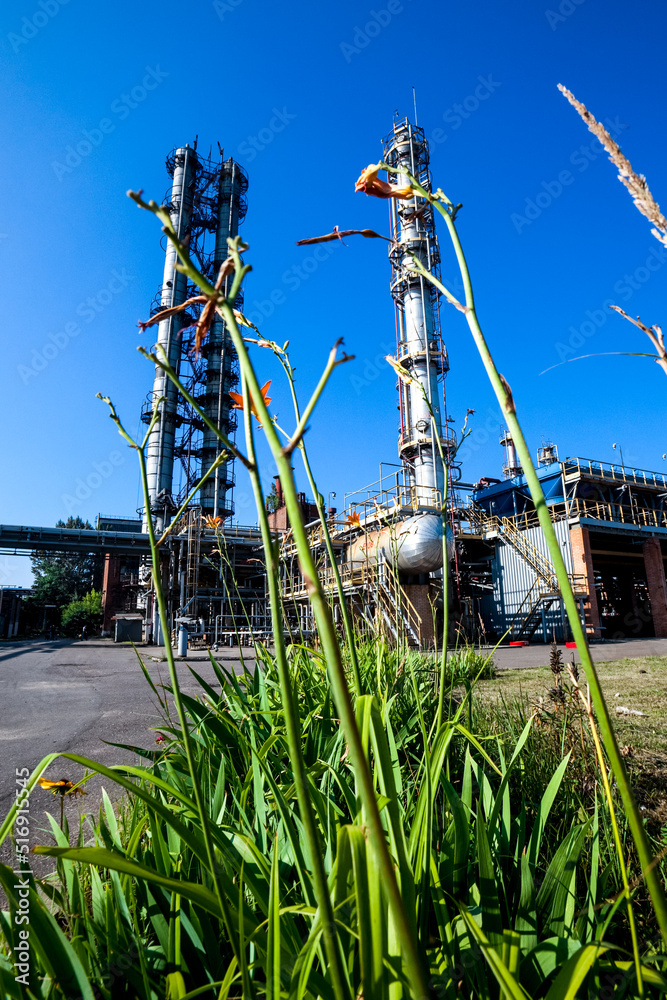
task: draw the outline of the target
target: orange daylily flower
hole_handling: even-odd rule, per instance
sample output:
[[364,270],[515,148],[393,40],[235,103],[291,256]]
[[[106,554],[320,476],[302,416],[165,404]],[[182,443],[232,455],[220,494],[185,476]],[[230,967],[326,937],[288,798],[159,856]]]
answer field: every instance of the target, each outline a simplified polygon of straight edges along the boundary
[[417,192],[408,184],[403,186],[393,185],[379,179],[378,175],[380,168],[380,164],[371,164],[363,170],[355,185],[355,191],[362,191],[369,195],[384,198],[411,199],[417,196]]
[[50,781],[44,778],[40,778],[38,782],[40,786],[50,791],[55,795],[60,795],[62,796],[70,794],[75,795],[79,794],[84,795],[88,794],[82,788],[75,786],[75,784],[65,779],[57,781]]
[[212,530],[216,531],[222,524],[223,520],[221,517],[217,516],[206,515],[203,518],[206,527]]
[[[230,397],[234,400],[234,404],[232,408],[237,408],[243,410],[243,398],[242,394],[231,391],[229,393]],[[268,396],[268,391],[272,380],[268,380],[260,390],[265,403],[268,406],[272,399]],[[259,419],[254,407],[251,402],[251,411],[253,415]]]
[[347,524],[354,527],[361,527],[359,515],[357,511],[353,511],[351,514],[346,517],[345,522]]

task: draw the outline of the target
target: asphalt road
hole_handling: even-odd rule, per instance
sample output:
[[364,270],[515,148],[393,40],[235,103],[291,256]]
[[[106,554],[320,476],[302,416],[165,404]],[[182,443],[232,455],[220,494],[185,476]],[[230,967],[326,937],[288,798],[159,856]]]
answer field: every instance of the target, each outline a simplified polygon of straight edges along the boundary
[[[159,724],[161,718],[157,700],[143,674],[133,648],[106,640],[74,641],[69,640],[3,642],[0,647],[0,819],[4,819],[15,795],[17,769],[32,769],[50,752],[73,752],[105,764],[140,763],[136,754],[108,745],[109,741],[154,749],[156,733],[150,728]],[[112,801],[117,801],[122,791],[106,779],[95,777],[86,784],[87,796],[65,799],[70,829],[77,829],[79,812],[98,811],[103,784]],[[38,787],[32,793],[30,803],[30,844],[51,843],[51,837],[40,833],[47,828],[46,811],[59,818],[60,803],[47,791]],[[168,668],[159,647],[143,647],[141,655],[155,686],[168,682]],[[84,771],[72,761],[56,760],[45,775],[50,779],[78,781]],[[188,662],[214,686],[218,686],[208,658],[201,654],[189,655]],[[178,665],[182,690],[195,695],[200,688],[184,662]],[[238,649],[216,656],[226,667],[239,669]],[[11,848],[7,842],[0,849],[0,859],[5,863],[12,860]],[[35,868],[42,873],[52,866],[47,858],[36,858]]]
[[[78,642],[59,640],[3,642],[0,646],[0,819],[4,818],[15,795],[15,771],[26,767],[30,773],[45,755],[52,752],[73,752],[108,765],[119,763],[140,763],[139,756],[108,744],[119,743],[151,748],[155,746],[154,728],[161,719],[157,701],[140,668],[134,649],[105,640]],[[667,655],[667,639],[645,639],[593,644],[593,658],[598,661],[650,655]],[[52,842],[44,812],[59,816],[59,802],[47,791],[37,787],[30,798],[30,844]],[[103,784],[112,801],[120,799],[120,790],[107,780],[95,777],[86,784],[87,796],[65,800],[70,829],[76,829],[80,812],[97,812]],[[537,666],[548,663],[549,646],[537,645],[521,648],[501,648],[493,654],[497,667]],[[160,647],[143,647],[141,655],[155,686],[168,682],[168,669]],[[54,761],[46,775],[51,779],[79,780],[84,770],[71,761]],[[206,654],[191,653],[187,661],[214,686],[218,685]],[[182,690],[195,695],[200,688],[184,662],[178,665]],[[238,648],[215,654],[227,668],[240,669]],[[35,858],[35,869],[42,874],[52,867],[48,858]],[[12,861],[10,844],[0,846],[0,861]],[[565,661],[571,652],[563,647]]]
[[[593,662],[601,662],[648,656],[667,656],[667,638],[646,638],[640,639],[608,640],[591,644],[590,648]],[[514,668],[543,666],[549,663],[550,645],[541,643],[523,647],[501,646],[493,652],[494,665],[499,668]],[[569,649],[560,643],[559,647],[563,654],[563,662],[570,662],[572,653],[575,653],[575,661],[580,662],[580,657],[576,649]],[[492,647],[484,647],[491,653]]]

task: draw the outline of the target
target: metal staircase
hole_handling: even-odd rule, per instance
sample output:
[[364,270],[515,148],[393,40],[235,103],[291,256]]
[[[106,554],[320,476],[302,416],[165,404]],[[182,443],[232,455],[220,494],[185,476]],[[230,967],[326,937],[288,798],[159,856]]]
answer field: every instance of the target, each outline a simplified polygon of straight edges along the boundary
[[[464,508],[462,512],[474,530],[484,537],[496,536],[513,548],[534,571],[536,578],[523,600],[510,625],[511,634],[514,639],[531,639],[542,620],[543,613],[549,610],[556,601],[562,600],[559,583],[554,565],[529,539],[525,531],[519,531],[511,518],[490,515],[483,509],[474,505]],[[575,595],[581,597],[589,595],[585,576],[568,574]],[[524,614],[524,609],[527,604],[528,610]]]
[[559,586],[555,568],[549,559],[540,552],[537,548],[526,536],[526,532],[520,532],[510,518],[494,518],[497,525],[498,534],[504,542],[508,542],[523,559],[531,566],[547,593],[559,593]]
[[390,633],[397,642],[402,642],[413,648],[421,648],[421,629],[422,619],[412,603],[403,591],[392,567],[386,561],[381,561],[372,571],[372,581],[377,598],[377,609]]

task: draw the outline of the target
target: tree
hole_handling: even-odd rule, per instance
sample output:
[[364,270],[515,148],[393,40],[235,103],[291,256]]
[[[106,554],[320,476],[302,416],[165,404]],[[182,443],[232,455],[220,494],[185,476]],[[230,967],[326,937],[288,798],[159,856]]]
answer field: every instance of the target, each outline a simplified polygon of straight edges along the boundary
[[61,624],[65,634],[72,635],[79,634],[84,626],[90,630],[96,630],[101,622],[102,618],[102,597],[100,592],[92,590],[80,600],[71,601],[63,610]]
[[275,512],[281,505],[281,499],[277,489],[275,480],[274,480],[271,491],[265,498],[267,511],[271,513]]
[[[34,606],[55,605],[62,608],[74,600],[79,600],[99,582],[102,566],[102,557],[95,554],[71,552],[53,552],[37,551],[30,557],[35,578],[31,602]],[[92,525],[79,517],[69,517],[66,521],[58,520],[56,527],[92,530]]]

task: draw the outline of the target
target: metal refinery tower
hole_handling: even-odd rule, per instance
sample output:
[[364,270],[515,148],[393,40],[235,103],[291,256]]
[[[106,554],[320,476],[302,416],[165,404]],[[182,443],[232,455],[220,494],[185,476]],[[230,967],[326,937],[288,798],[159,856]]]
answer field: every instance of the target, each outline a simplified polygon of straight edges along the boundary
[[[204,274],[214,282],[221,265],[228,255],[227,238],[235,236],[246,213],[247,174],[232,158],[225,160],[219,146],[219,160],[206,159],[198,152],[196,139],[193,146],[178,147],[169,154],[165,165],[174,182],[165,199],[176,234],[189,246],[190,252]],[[151,511],[158,530],[182,502],[221,450],[216,436],[178,393],[163,371],[156,366],[153,388],[142,409],[142,419],[149,423],[154,400],[161,398],[159,420],[150,437],[147,452],[147,470]],[[159,322],[157,344],[163,348],[171,365],[203,411],[225,434],[233,434],[236,424],[228,391],[238,382],[237,358],[223,321],[216,316],[199,358],[194,353],[194,328],[200,309],[191,307]],[[176,267],[178,259],[172,244],[163,242],[165,257],[163,282],[152,305],[151,315],[181,304],[198,292]],[[226,518],[233,513],[231,494],[234,482],[232,464],[221,465],[202,487],[198,501],[203,513]],[[144,512],[144,530],[150,512]]]
[[[411,385],[398,381],[400,422],[398,450],[410,484],[414,489],[418,503],[427,507],[436,505],[443,496],[445,475],[435,437],[441,439],[447,467],[455,459],[456,440],[446,423],[443,382],[449,367],[447,353],[441,339],[439,311],[439,291],[414,269],[413,254],[420,261],[425,270],[439,278],[440,255],[432,205],[421,200],[390,202],[392,243],[389,252],[392,267],[391,292],[395,303],[397,347],[396,359],[415,381]],[[400,170],[409,171],[426,190],[431,190],[428,145],[423,129],[404,118],[395,121],[392,130],[383,142],[385,162]],[[389,180],[400,185],[407,184],[407,177],[400,173]],[[425,399],[434,411],[432,417]]]

